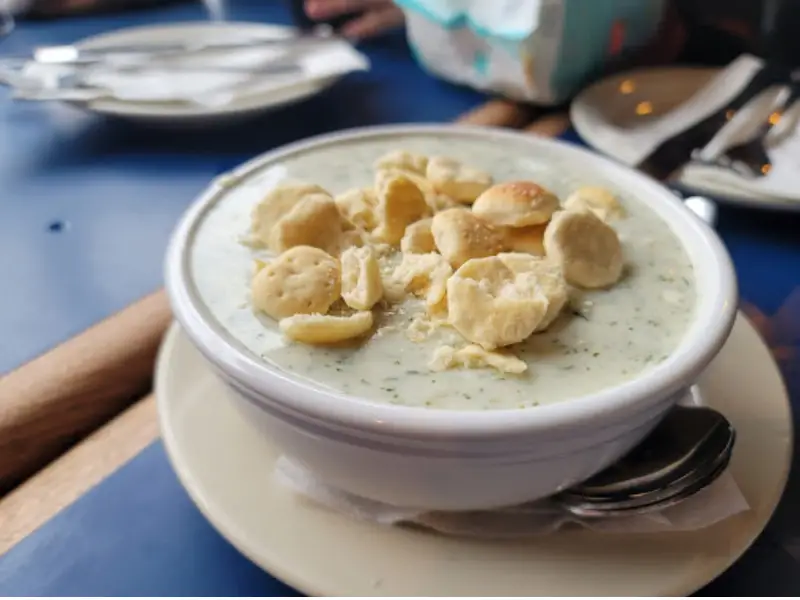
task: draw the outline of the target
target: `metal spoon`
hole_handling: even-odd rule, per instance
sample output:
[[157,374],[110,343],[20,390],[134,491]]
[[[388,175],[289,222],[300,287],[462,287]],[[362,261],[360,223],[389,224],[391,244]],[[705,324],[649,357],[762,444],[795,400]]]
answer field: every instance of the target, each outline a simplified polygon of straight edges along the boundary
[[586,481],[556,496],[556,502],[571,513],[584,517],[615,516],[653,512],[678,503],[714,482],[726,470],[735,442],[735,430],[725,416],[711,408],[677,406],[665,417],[647,438],[617,463]]

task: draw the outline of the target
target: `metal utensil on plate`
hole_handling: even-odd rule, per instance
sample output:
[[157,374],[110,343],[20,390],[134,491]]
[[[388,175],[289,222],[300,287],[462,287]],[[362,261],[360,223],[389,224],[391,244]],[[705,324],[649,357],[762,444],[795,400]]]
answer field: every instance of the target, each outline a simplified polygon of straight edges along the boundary
[[337,38],[324,27],[307,33],[303,33],[292,36],[271,38],[253,37],[227,42],[219,41],[135,43],[110,45],[93,48],[87,48],[71,45],[44,46],[34,49],[33,60],[45,64],[79,65],[100,62],[116,56],[125,55],[134,55],[154,57],[163,57],[211,51],[238,50],[263,47],[277,47],[298,49],[306,45],[313,45]]
[[[208,73],[254,75],[278,75],[303,73],[302,65],[292,61],[281,61],[253,67],[193,64],[154,63],[126,64],[115,64],[113,70],[117,73],[140,73],[151,71],[182,73]],[[77,71],[73,76],[76,80],[80,79],[81,72]]]
[[706,145],[728,121],[732,113],[742,108],[769,87],[788,80],[791,70],[779,64],[767,64],[758,71],[744,88],[725,106],[687,129],[663,142],[641,162],[637,165],[639,169],[662,180],[668,179],[682,166],[690,160],[693,151]]
[[[79,69],[55,75],[47,87],[29,86],[23,77],[15,79],[12,72],[4,72],[4,81],[15,89],[17,99],[35,101],[72,100],[82,101],[98,99],[113,96],[111,92],[88,82],[86,71]],[[265,77],[285,75],[300,75],[304,72],[301,64],[293,61],[280,60],[256,67],[245,67],[161,62],[114,64],[114,72],[121,74],[137,74],[155,70],[164,73],[205,73],[237,75],[245,75],[257,77]]]
[[660,510],[678,503],[713,483],[725,470],[729,462],[736,438],[735,430],[725,416],[710,407],[674,407],[646,439],[616,464],[586,481],[559,494],[555,499],[565,510],[582,517],[604,517],[646,513]]
[[771,163],[766,147],[768,138],[784,114],[791,109],[800,99],[800,81],[792,81],[788,92],[782,100],[780,104],[758,129],[755,135],[748,140],[727,149],[714,163],[733,170],[749,178],[755,178],[762,177],[769,172]]

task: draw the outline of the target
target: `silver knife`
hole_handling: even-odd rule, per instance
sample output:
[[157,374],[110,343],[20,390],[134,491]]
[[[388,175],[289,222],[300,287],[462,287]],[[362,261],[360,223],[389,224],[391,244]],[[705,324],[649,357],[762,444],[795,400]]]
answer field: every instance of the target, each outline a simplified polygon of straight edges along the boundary
[[[59,77],[54,87],[42,88],[33,88],[9,82],[14,91],[14,97],[19,100],[36,101],[87,101],[105,98],[113,98],[113,92],[87,84],[81,71],[77,71]],[[208,73],[239,74],[256,76],[293,75],[299,75],[303,73],[302,64],[287,62],[280,62],[253,68],[196,65],[198,66],[174,66],[166,65],[154,67],[161,71]],[[115,68],[115,72],[126,73],[146,72],[154,65],[123,65]]]
[[676,135],[664,141],[647,157],[636,166],[641,170],[661,180],[668,180],[685,164],[691,160],[692,151],[705,146],[728,122],[730,112],[739,110],[770,86],[786,81],[789,77],[790,69],[781,65],[767,64],[758,71],[744,88],[726,106]]
[[34,50],[33,59],[38,63],[72,65],[98,62],[114,56],[135,54],[160,56],[214,50],[233,50],[260,47],[278,46],[294,48],[303,44],[314,44],[333,39],[336,36],[317,33],[310,33],[281,38],[254,38],[233,42],[178,43],[174,42],[127,44],[111,45],[94,48],[84,48],[74,45],[60,45],[39,47]]

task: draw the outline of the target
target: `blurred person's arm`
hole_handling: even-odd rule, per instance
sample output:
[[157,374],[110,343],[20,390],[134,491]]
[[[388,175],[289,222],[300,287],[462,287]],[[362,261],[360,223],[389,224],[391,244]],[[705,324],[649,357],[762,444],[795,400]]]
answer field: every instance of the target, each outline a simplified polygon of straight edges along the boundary
[[404,15],[401,9],[390,0],[304,0],[304,9],[309,18],[315,21],[328,21],[334,19],[344,18],[344,23],[339,29],[339,33],[346,37],[353,39],[362,39],[376,36],[400,26],[404,23]]

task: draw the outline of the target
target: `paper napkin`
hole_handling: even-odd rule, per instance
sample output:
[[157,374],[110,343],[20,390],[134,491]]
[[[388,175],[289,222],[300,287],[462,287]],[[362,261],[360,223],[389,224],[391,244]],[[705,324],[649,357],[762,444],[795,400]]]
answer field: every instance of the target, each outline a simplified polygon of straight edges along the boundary
[[725,473],[711,485],[690,498],[676,505],[654,513],[621,517],[593,518],[578,518],[546,500],[495,511],[452,512],[428,511],[394,506],[358,497],[324,484],[307,470],[282,456],[276,464],[274,476],[278,482],[300,496],[351,518],[368,521],[385,526],[404,524],[416,524],[448,535],[494,538],[527,537],[552,533],[569,524],[575,524],[592,530],[613,533],[642,533],[690,531],[704,528],[750,509],[748,504],[730,473]]
[[[313,473],[283,456],[277,461],[273,475],[278,483],[301,497],[351,518],[368,521],[385,526],[414,524],[449,535],[494,538],[527,537],[552,533],[569,524],[573,524],[597,531],[612,533],[641,533],[691,531],[705,528],[750,509],[749,505],[729,471],[725,473],[711,485],[678,504],[650,514],[601,518],[577,518],[547,499],[505,509],[489,511],[457,512],[426,511],[413,508],[395,506],[356,496],[328,485],[318,479]],[[694,390],[682,403],[689,404],[702,401]]]

